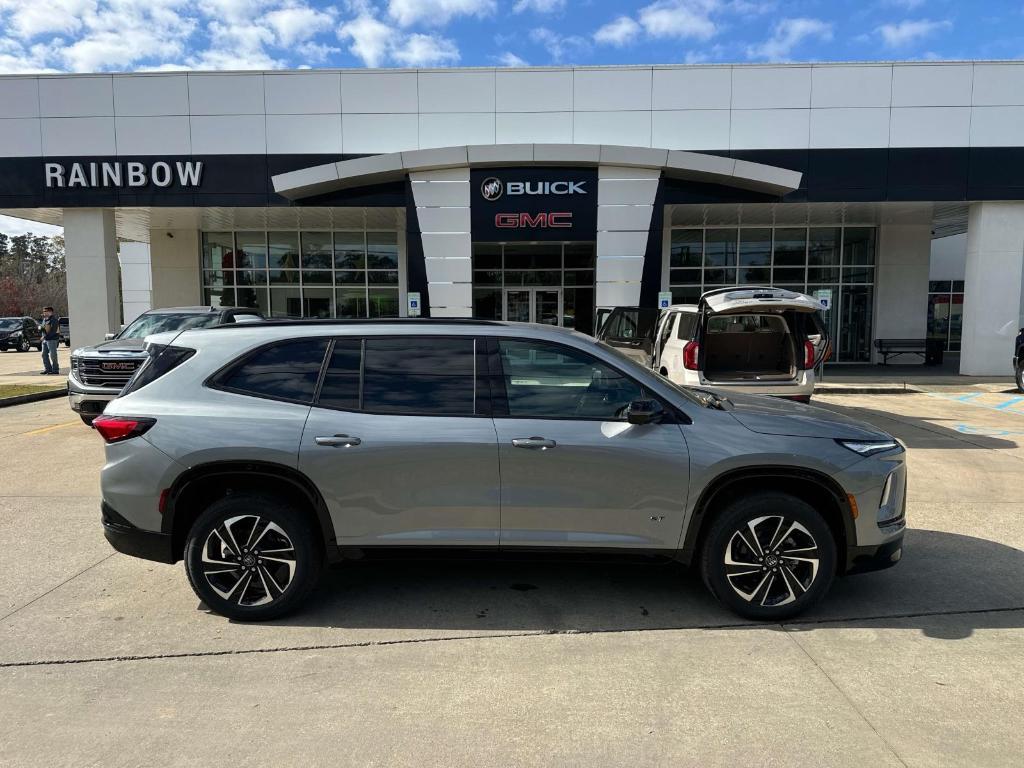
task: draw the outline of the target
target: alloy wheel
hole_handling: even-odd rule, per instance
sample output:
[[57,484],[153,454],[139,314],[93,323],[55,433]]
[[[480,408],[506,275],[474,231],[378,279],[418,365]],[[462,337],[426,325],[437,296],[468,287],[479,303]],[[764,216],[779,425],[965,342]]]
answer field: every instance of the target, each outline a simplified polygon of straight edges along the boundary
[[726,547],[724,558],[726,580],[735,593],[748,603],[766,607],[784,606],[795,601],[809,590],[817,577],[821,555],[815,538],[802,524],[783,515],[772,515],[753,518],[732,534]]
[[288,534],[277,523],[258,515],[242,515],[227,518],[212,530],[203,544],[201,566],[203,576],[215,593],[225,600],[244,607],[265,605],[279,598],[288,588],[294,578],[297,560],[294,545]]
[[30,349],[30,345],[27,340],[23,338],[19,344],[19,352],[28,352]]

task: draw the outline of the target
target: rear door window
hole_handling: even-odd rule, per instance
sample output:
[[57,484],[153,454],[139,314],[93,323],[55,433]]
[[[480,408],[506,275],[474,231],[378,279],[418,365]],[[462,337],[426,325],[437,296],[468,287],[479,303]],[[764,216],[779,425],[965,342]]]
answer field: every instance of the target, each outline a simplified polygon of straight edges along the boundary
[[218,378],[217,384],[221,388],[243,394],[308,404],[312,403],[329,339],[303,339],[274,344],[259,350],[245,358]]
[[676,338],[680,340],[688,341],[693,339],[697,318],[696,313],[679,313],[678,325]]

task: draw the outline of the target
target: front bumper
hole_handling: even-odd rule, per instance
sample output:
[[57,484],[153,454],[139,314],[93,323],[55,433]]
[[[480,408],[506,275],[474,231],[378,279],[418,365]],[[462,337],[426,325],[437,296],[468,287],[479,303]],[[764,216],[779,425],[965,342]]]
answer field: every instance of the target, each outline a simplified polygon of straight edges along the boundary
[[848,547],[845,574],[850,575],[886,569],[897,564],[902,557],[904,535],[902,531],[897,538],[879,546],[853,547]]
[[73,411],[87,415],[99,415],[103,411],[106,404],[120,395],[121,388],[97,387],[85,385],[72,375],[68,375],[69,404]]
[[148,531],[137,528],[120,515],[106,502],[101,502],[101,516],[105,537],[114,549],[122,553],[143,559],[172,564],[176,562],[173,551],[171,534]]

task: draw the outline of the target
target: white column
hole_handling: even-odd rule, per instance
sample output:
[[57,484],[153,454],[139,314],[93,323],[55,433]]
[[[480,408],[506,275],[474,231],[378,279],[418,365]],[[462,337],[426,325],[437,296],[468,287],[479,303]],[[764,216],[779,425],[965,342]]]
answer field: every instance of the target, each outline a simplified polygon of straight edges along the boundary
[[1022,283],[1024,279],[1024,202],[985,202],[971,204],[969,208],[962,345],[960,372],[967,375],[1009,375],[1013,342],[1022,321]]
[[157,308],[199,305],[203,303],[200,272],[200,233],[194,229],[152,229],[150,233],[150,266],[152,278],[152,307]]
[[598,201],[596,260],[596,286],[595,307],[634,306],[639,303],[644,261],[652,212],[661,170],[602,165],[598,170]]
[[131,323],[136,317],[152,308],[152,288],[150,250],[148,243],[128,242],[121,242],[118,255],[121,272],[122,315],[124,324]]
[[[924,339],[927,333],[927,300],[931,243],[931,224],[883,224],[879,229],[875,282],[875,316],[872,334],[874,339]],[[923,363],[922,359],[914,354],[893,358],[893,363],[906,364]]]
[[118,266],[114,214],[110,209],[64,209],[63,217],[66,257],[68,300],[68,314],[71,319],[76,345],[89,345],[102,342],[106,333],[117,330],[120,326],[120,310],[118,290]]
[[472,289],[470,195],[470,171],[469,167],[411,173],[410,180],[422,242],[428,286],[431,317],[472,317]]

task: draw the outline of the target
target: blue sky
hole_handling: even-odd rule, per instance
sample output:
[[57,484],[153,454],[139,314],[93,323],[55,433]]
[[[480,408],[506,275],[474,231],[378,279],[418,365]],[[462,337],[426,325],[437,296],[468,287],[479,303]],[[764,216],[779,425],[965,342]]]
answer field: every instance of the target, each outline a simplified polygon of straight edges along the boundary
[[[0,0],[0,73],[327,67],[538,66],[557,64],[709,63],[725,62],[968,59],[1024,59],[1024,3],[999,0],[665,0],[622,2],[607,0],[343,0],[335,3],[305,0]],[[55,232],[55,228],[0,216],[0,232]]]
[[335,3],[299,0],[0,0],[0,72],[87,71],[128,71],[144,69],[229,69],[380,66],[458,66],[839,60],[1012,58],[1024,57],[1024,6],[1021,2],[932,0],[664,0],[632,2],[597,0],[343,0]]

